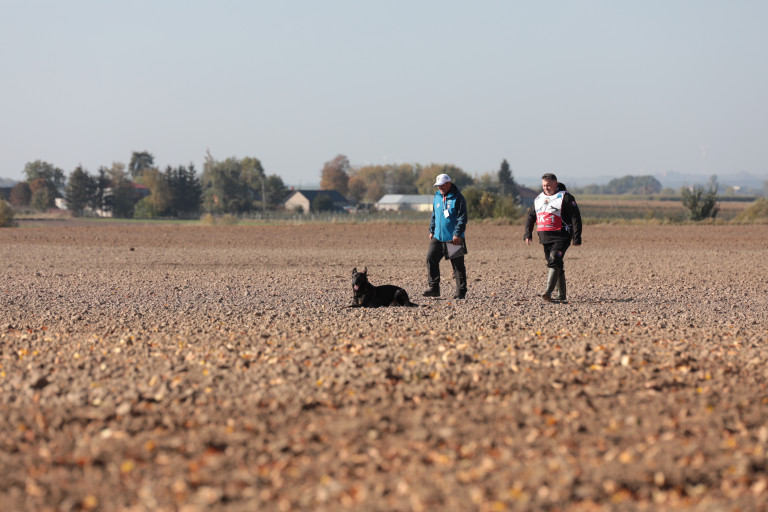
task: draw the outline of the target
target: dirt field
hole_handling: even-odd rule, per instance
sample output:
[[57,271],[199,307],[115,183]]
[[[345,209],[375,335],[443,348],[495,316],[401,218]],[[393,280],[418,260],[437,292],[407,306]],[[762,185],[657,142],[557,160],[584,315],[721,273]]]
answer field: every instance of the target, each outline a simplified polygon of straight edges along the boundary
[[[585,227],[583,247],[572,247],[566,256],[570,305],[545,304],[539,298],[546,272],[541,248],[523,244],[521,227],[469,225],[468,300],[454,302],[449,263],[443,262],[443,299],[425,299],[427,226],[368,224],[224,227],[45,223],[0,232],[0,509],[29,511],[112,510],[150,511],[255,510],[707,510],[761,510],[768,501],[768,312],[765,247],[768,226]],[[349,309],[352,267],[367,267],[372,284],[394,283],[404,287],[420,308]]]

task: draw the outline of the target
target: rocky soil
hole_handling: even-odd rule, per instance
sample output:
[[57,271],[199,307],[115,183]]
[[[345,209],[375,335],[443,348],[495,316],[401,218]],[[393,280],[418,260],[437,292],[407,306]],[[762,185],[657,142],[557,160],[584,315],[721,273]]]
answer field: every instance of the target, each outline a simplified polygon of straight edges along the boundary
[[[468,233],[468,299],[454,302],[449,263],[443,262],[443,298],[421,298],[426,285],[426,226],[413,224],[347,224],[225,227],[49,222],[0,232],[0,509],[28,511],[346,510],[759,510],[768,502],[768,309],[764,247],[768,226],[586,226],[583,246],[569,249],[566,258],[570,305],[547,304],[538,299],[546,273],[541,247],[524,245],[521,227],[471,224]],[[367,266],[372,284],[399,284],[421,308],[349,309],[352,270]]]

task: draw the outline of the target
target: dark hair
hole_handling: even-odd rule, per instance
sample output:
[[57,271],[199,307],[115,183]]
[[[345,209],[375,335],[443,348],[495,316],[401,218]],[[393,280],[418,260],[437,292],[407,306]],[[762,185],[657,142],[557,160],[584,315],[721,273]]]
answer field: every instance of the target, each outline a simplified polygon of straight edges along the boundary
[[542,175],[542,180],[553,181],[557,181],[557,176],[551,173],[544,173],[546,174]]

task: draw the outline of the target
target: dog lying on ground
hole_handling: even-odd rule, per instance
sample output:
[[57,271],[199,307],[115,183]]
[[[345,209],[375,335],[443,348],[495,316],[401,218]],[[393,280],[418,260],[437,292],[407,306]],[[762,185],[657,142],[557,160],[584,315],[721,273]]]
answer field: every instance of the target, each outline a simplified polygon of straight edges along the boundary
[[368,280],[367,271],[367,266],[362,272],[358,272],[356,267],[352,270],[353,278],[353,299],[352,304],[348,307],[367,307],[371,308],[376,307],[401,306],[416,307],[418,305],[410,301],[407,292],[403,288],[392,285],[372,286]]

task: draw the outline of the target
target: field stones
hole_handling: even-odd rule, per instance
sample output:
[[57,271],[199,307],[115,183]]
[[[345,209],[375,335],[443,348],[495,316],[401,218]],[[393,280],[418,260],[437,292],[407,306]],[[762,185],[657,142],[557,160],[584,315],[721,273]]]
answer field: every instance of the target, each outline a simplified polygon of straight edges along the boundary
[[[469,225],[468,300],[454,302],[450,265],[442,264],[444,298],[424,298],[426,243],[423,224],[336,224],[323,226],[322,241],[313,236],[317,225],[211,227],[73,222],[0,231],[0,353],[0,471],[9,476],[0,485],[0,503],[15,510],[428,510],[647,509],[756,509],[768,500],[765,450],[768,318],[764,284],[768,263],[753,257],[754,238],[765,239],[768,227],[752,226],[749,240],[727,226],[586,226],[584,246],[570,248],[565,258],[571,304],[545,304],[536,298],[546,274],[541,250],[521,242],[521,226]],[[403,286],[420,308],[349,309],[351,268],[368,266],[371,283]],[[373,228],[377,244],[346,242],[366,239]],[[728,247],[729,260],[711,249]]]

